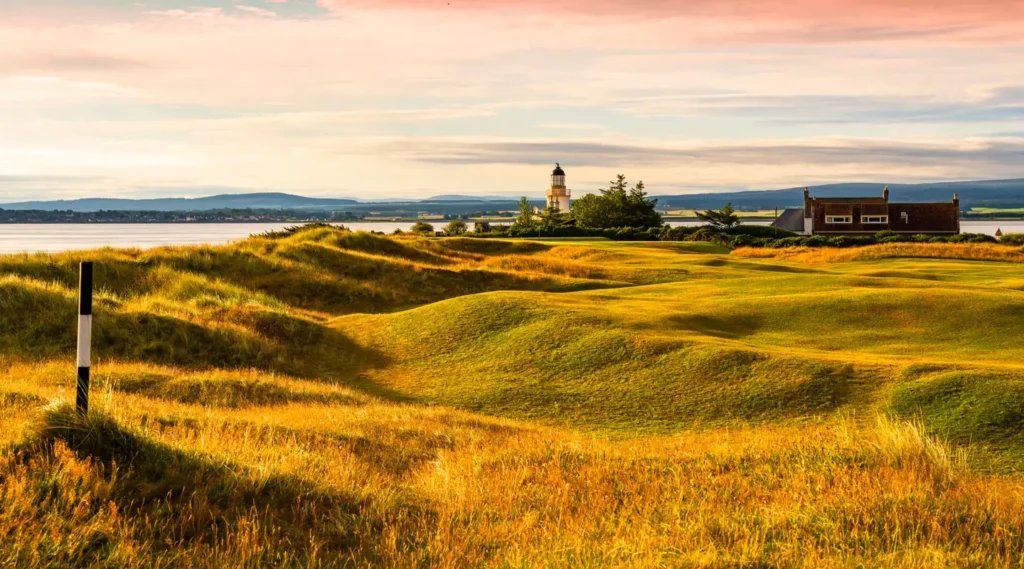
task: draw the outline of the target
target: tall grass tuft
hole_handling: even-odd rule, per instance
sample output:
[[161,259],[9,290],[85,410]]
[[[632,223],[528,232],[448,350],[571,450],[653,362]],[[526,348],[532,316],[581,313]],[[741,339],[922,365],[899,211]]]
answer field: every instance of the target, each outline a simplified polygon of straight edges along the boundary
[[938,487],[945,487],[956,482],[957,478],[968,472],[969,458],[969,449],[965,447],[952,447],[949,443],[929,434],[923,422],[918,419],[907,421],[880,414],[875,420],[872,439],[868,441],[868,448],[886,459],[893,467],[910,469],[930,478]]

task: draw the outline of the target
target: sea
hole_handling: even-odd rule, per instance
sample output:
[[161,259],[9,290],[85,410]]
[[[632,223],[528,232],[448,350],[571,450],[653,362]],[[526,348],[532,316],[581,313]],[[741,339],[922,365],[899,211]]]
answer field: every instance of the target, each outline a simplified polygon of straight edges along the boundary
[[[0,224],[0,253],[31,253],[91,249],[103,247],[132,248],[147,248],[170,245],[223,244],[246,238],[252,235],[296,225],[292,223],[177,223],[173,224]],[[1024,233],[1024,220],[1008,221],[962,221],[962,232],[994,234],[1001,229],[1003,233]],[[412,222],[359,222],[342,224],[351,229],[391,233],[398,229],[407,231],[413,226]],[[699,221],[671,221],[670,226],[689,226],[700,225]],[[750,225],[768,225],[768,221],[756,221]]]

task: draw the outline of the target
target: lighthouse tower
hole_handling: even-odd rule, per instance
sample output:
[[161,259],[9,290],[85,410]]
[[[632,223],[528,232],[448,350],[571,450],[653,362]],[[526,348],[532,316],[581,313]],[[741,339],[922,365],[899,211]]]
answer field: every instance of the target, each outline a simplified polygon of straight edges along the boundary
[[547,203],[548,208],[554,208],[563,213],[568,213],[570,210],[570,202],[571,192],[566,186],[565,173],[557,163],[556,167],[552,173],[550,189],[546,191]]

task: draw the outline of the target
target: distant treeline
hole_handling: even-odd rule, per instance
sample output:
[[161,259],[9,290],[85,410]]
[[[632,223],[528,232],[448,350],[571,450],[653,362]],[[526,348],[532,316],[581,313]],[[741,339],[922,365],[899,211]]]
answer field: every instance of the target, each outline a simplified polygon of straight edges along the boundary
[[269,222],[342,222],[358,221],[362,218],[346,211],[311,211],[264,209],[225,209],[202,211],[112,211],[78,212],[67,210],[8,210],[0,209],[0,223],[182,223],[224,223]]

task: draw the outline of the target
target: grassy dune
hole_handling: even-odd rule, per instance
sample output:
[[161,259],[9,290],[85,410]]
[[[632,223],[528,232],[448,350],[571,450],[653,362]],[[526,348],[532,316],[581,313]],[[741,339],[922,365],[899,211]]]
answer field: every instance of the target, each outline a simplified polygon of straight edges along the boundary
[[832,248],[816,248],[800,247],[779,249],[745,248],[738,249],[734,254],[739,257],[750,258],[787,260],[810,264],[832,263],[897,258],[928,258],[991,261],[1024,262],[1024,252],[1023,248],[994,244],[945,244],[923,243],[888,243],[872,246],[840,249]]
[[[817,251],[761,258],[765,251],[733,253],[708,244],[391,238],[316,228],[288,236],[254,238],[228,246],[0,257],[0,446],[0,566],[101,566],[676,567],[1003,567],[1024,564],[1024,405],[1024,353],[1014,328],[1024,310],[1024,266],[1013,259],[977,261],[977,249],[947,245],[930,256],[891,250],[823,260]],[[93,415],[83,420],[61,404],[72,396],[76,269],[83,257],[98,262]]]

